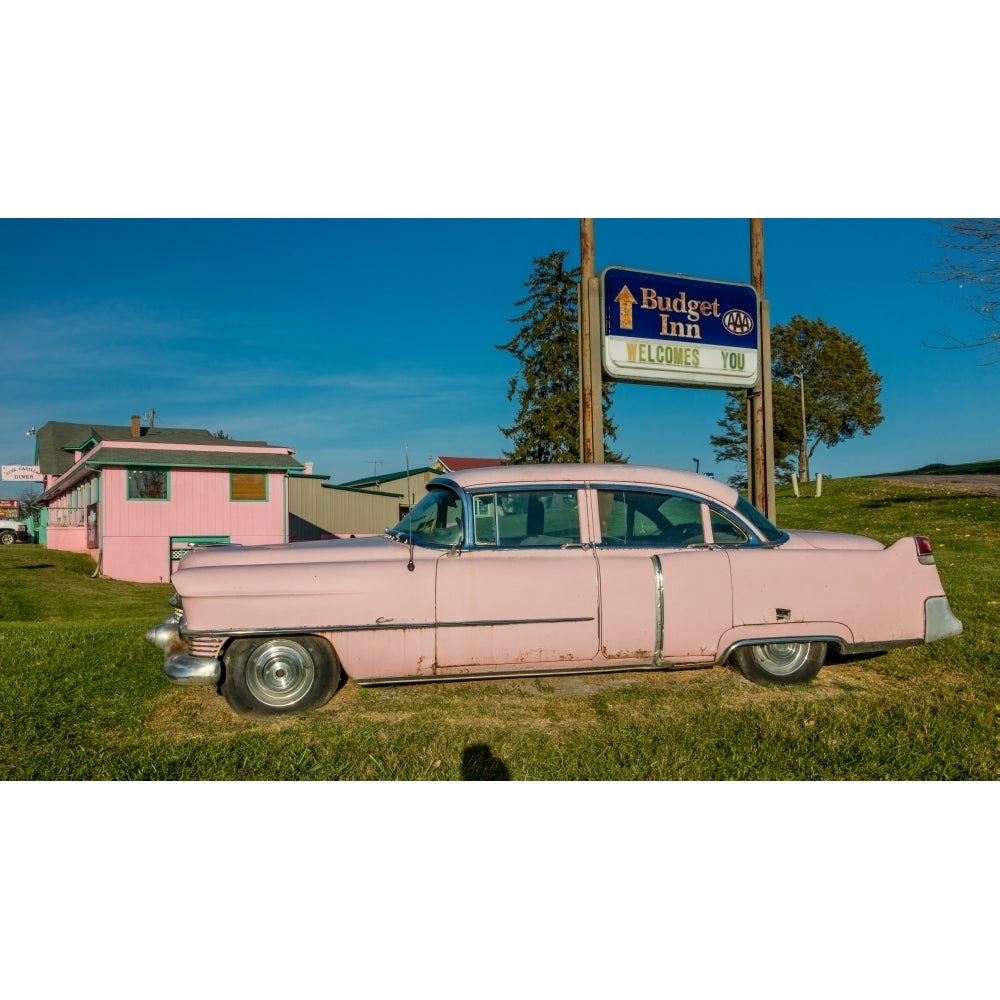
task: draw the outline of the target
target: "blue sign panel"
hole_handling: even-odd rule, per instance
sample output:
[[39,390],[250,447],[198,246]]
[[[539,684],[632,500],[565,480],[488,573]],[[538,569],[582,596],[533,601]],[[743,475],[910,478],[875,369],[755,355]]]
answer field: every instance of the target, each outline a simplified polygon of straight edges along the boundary
[[750,388],[758,380],[759,316],[757,291],[750,285],[703,280],[684,276],[635,271],[615,266],[601,271],[600,281],[603,334],[603,363],[606,374],[613,380],[717,388]]

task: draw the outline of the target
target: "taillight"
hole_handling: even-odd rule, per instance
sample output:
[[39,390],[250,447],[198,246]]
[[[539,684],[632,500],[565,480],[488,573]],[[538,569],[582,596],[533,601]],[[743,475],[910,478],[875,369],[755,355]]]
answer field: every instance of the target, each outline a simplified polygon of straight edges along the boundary
[[919,562],[926,565],[933,565],[935,562],[933,551],[933,547],[930,539],[924,536],[915,536],[915,540]]

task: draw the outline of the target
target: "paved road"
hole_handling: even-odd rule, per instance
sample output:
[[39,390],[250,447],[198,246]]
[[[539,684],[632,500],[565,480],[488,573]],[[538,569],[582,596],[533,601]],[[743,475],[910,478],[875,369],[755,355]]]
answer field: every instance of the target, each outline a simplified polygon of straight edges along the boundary
[[1000,496],[1000,474],[975,475],[971,474],[920,475],[870,477],[907,485],[960,490],[982,494]]

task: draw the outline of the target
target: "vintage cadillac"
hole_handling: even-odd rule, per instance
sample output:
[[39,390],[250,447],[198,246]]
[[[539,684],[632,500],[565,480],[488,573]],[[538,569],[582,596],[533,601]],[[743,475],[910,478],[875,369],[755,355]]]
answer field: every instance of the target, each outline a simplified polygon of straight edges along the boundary
[[342,671],[361,686],[435,680],[712,666],[730,661],[750,680],[786,684],[808,681],[818,673],[830,646],[848,654],[930,642],[962,632],[943,589],[928,538],[908,536],[887,547],[867,537],[829,532],[781,530],[771,523],[732,488],[696,473],[639,466],[554,464],[477,469],[433,478],[413,511],[382,536],[279,545],[211,547],[187,553],[173,577],[175,613],[144,637],[165,652],[165,672],[176,684],[217,686],[235,711],[255,716],[300,712],[323,705],[339,687]]

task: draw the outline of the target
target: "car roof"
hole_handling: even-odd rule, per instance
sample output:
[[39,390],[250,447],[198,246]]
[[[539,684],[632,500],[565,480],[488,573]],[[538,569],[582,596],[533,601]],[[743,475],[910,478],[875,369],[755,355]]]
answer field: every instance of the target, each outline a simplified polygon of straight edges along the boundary
[[453,484],[465,490],[516,485],[574,483],[669,488],[702,494],[732,507],[736,504],[739,495],[735,489],[710,477],[689,471],[651,466],[608,464],[547,463],[524,465],[508,465],[489,468],[468,469],[434,477],[428,484]]

